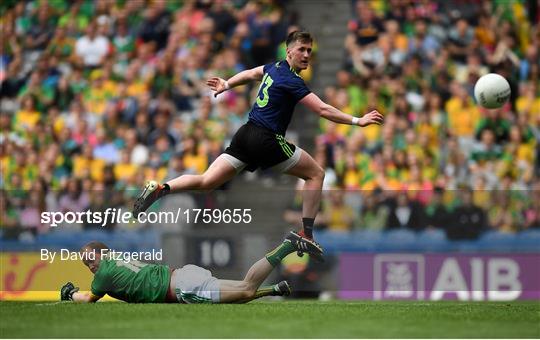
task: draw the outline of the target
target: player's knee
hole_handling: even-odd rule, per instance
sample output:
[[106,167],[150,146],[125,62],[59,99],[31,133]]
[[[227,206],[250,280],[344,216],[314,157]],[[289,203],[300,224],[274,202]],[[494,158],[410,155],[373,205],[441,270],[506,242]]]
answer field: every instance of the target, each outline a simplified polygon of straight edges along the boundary
[[322,183],[324,179],[325,175],[325,172],[323,168],[318,165],[319,164],[314,163],[309,169],[310,170],[306,172],[304,179],[314,181],[320,182]]
[[314,179],[318,180],[322,182],[324,180],[325,176],[325,172],[323,168],[318,165],[317,166],[314,172]]

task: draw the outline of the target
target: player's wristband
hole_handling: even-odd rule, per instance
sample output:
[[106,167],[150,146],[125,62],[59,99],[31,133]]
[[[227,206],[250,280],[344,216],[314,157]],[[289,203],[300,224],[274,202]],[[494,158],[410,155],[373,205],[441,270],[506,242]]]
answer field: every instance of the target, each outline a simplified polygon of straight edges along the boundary
[[230,85],[229,85],[228,81],[225,81],[225,90],[229,90],[230,89]]
[[360,120],[360,118],[356,117],[352,117],[352,125],[358,125],[358,124]]

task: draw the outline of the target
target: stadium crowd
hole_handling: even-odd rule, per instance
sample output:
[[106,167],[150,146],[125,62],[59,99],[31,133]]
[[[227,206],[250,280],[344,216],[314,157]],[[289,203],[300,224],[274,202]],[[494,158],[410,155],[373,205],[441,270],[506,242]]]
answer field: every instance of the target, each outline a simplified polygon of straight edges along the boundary
[[[50,229],[39,222],[40,211],[94,211],[114,207],[129,207],[145,179],[152,178],[161,181],[186,173],[201,173],[220,154],[234,133],[245,120],[255,88],[239,87],[215,99],[203,83],[209,74],[227,78],[244,69],[269,62],[284,55],[283,40],[295,19],[285,16],[281,1],[132,0],[20,1],[10,0],[0,3],[1,46],[0,57],[1,106],[0,127],[0,217],[4,237],[16,237],[24,230],[42,234]],[[538,143],[540,136],[539,56],[540,26],[524,2],[413,1],[391,0],[383,1],[352,1],[354,10],[344,48],[345,61],[334,86],[325,88],[326,101],[347,113],[356,114],[376,108],[386,116],[384,125],[360,129],[321,120],[314,156],[326,170],[326,197],[317,223],[333,230],[409,228],[415,230],[432,227],[447,229],[451,238],[474,238],[486,228],[512,232],[540,226],[540,161]],[[475,80],[487,72],[498,72],[510,80],[512,99],[502,109],[487,111],[476,106],[472,94]]]
[[[389,1],[353,1],[353,16],[348,25],[349,32],[344,43],[345,58],[342,69],[337,73],[335,86],[326,87],[325,94],[329,103],[350,114],[377,109],[385,114],[385,125],[359,129],[322,120],[316,142],[315,158],[326,168],[326,183],[327,195],[318,224],[336,232],[364,229],[389,229],[402,227],[417,230],[428,228],[443,228],[452,239],[473,239],[487,229],[511,233],[540,226],[540,72],[538,8],[528,8],[525,1]],[[510,82],[512,93],[510,101],[499,110],[486,110],[476,105],[473,95],[474,84],[480,76],[490,72],[500,73]]]
[[289,22],[279,1],[249,1],[103,0],[35,0],[27,1],[7,0],[0,4],[1,47],[0,56],[1,108],[0,156],[1,176],[0,218],[4,237],[18,237],[21,231],[45,234],[50,228],[40,223],[40,211],[78,212],[88,210],[97,211],[110,207],[129,207],[146,179],[152,178],[161,181],[186,173],[201,173],[224,149],[235,131],[246,120],[252,88],[240,87],[215,100],[205,84],[206,77],[212,74],[226,78],[244,69],[274,60],[286,35]]

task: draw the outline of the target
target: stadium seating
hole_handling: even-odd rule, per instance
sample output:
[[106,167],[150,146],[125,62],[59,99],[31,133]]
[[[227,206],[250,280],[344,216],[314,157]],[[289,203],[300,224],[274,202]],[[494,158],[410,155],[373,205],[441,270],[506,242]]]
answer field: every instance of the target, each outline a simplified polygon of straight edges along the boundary
[[520,233],[516,235],[515,250],[525,252],[540,252],[540,230],[527,230]]
[[315,236],[328,253],[353,252],[466,252],[540,252],[540,232],[536,230],[526,231],[516,234],[505,234],[498,232],[488,233],[478,240],[448,241],[444,233],[438,230],[428,230],[417,233],[404,229],[385,232],[353,232],[349,234],[326,231],[316,233]]
[[430,229],[420,232],[417,236],[415,245],[420,249],[431,252],[443,252],[447,251],[451,249],[451,242],[447,240],[445,232],[441,230]]
[[[327,231],[316,231],[314,236],[329,254],[345,252],[456,252],[540,252],[540,230],[525,231],[517,234],[506,234],[494,231],[487,233],[478,240],[454,241],[448,241],[443,232],[436,230],[427,230],[417,233],[405,229],[384,232],[368,230],[346,233]],[[81,240],[96,240],[104,242],[112,248],[123,251],[150,251],[158,248],[161,243],[161,233],[149,229],[145,231],[129,231],[121,230],[110,232],[99,230],[46,233],[37,237],[34,242],[21,242],[17,240],[10,240],[0,239],[0,251],[37,251],[41,248],[56,250],[63,248],[77,251],[82,246]]]
[[516,244],[517,236],[513,234],[508,233],[504,233],[497,231],[491,231],[482,235],[478,241],[477,240],[477,245],[480,250],[489,251],[510,252],[516,250]]
[[399,229],[393,230],[387,232],[385,236],[381,241],[379,248],[382,251],[388,252],[395,251],[411,251],[415,249],[416,234],[412,231],[405,229]]
[[354,231],[350,233],[351,247],[356,251],[371,252],[376,250],[380,243],[383,238],[383,233],[378,230],[361,230],[359,231]]

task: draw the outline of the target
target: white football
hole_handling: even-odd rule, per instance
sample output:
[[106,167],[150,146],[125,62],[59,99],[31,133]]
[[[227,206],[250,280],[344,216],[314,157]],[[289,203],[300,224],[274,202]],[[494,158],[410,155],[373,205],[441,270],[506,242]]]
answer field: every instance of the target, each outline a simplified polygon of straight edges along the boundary
[[495,73],[490,73],[481,77],[476,83],[474,89],[474,95],[478,104],[488,109],[494,109],[499,108],[507,102],[511,93],[510,85],[506,79],[500,75]]

